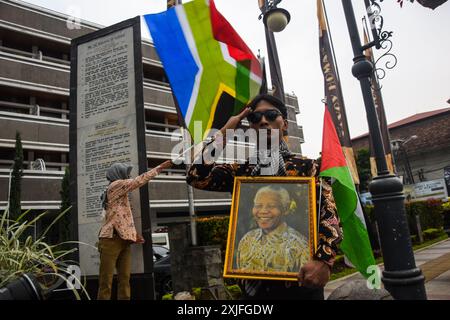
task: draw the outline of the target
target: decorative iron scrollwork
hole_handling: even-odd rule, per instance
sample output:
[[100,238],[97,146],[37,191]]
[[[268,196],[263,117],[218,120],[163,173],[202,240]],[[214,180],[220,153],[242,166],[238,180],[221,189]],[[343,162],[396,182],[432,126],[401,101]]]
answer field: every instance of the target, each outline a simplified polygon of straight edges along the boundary
[[[381,14],[381,7],[377,0],[366,0],[365,2],[368,8],[366,8],[373,37],[373,41],[367,44],[362,48],[367,49],[374,46],[384,51],[379,58],[376,59],[374,67],[374,76],[379,80],[385,79],[386,73],[386,69],[392,70],[397,64],[397,57],[391,52],[393,45],[391,39],[393,31],[383,31],[384,20]],[[381,88],[378,80],[377,82],[375,90],[380,90]],[[383,2],[383,0],[378,1]]]
[[[368,16],[370,25],[374,39],[376,48],[378,49],[380,48],[380,44],[378,43],[380,35],[382,31],[384,24],[384,19],[381,15],[381,6],[375,1],[377,0],[370,0],[366,2],[366,4],[370,1],[370,5],[368,5],[366,9],[367,11]],[[384,0],[379,0],[382,1]]]

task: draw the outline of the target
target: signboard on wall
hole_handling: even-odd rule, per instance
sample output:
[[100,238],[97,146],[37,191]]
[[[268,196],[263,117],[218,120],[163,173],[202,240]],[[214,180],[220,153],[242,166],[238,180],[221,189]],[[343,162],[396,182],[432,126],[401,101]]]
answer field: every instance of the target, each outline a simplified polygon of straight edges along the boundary
[[415,201],[425,200],[433,198],[436,199],[446,199],[448,195],[447,190],[446,184],[444,179],[435,179],[437,180],[426,181],[420,182],[413,185],[405,185],[404,188],[405,195],[407,196],[407,199]]
[[450,197],[450,166],[448,166],[444,168],[444,180],[446,185],[447,191],[447,196]]

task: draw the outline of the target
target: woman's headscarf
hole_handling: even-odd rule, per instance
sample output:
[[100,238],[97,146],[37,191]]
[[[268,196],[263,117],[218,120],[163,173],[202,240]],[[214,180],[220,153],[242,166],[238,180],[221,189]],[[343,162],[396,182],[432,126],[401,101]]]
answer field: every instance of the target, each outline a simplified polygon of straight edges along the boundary
[[132,166],[124,163],[114,163],[106,172],[106,178],[111,182],[122,179],[128,179],[130,175],[132,168]]
[[[114,163],[106,172],[106,178],[109,180],[110,184],[115,181],[118,180],[129,179],[131,172],[131,171],[133,167],[130,165],[123,163]],[[106,209],[107,201],[107,187],[106,189],[101,196],[102,205],[103,209]]]

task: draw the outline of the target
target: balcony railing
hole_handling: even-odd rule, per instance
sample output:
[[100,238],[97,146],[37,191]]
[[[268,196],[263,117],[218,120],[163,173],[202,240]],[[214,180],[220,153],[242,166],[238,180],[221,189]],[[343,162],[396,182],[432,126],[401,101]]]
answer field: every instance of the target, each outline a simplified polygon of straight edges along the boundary
[[159,123],[148,121],[145,122],[146,126],[146,129],[149,130],[165,132],[172,132],[177,130],[180,129],[180,126],[176,125],[167,124],[161,123]]
[[[69,164],[70,163],[54,162],[47,162],[46,160],[45,165],[46,171],[64,171],[67,166],[68,168]],[[15,161],[11,160],[0,159],[0,168],[3,169],[11,169]],[[31,170],[31,167],[32,161],[23,161],[23,162],[25,169],[27,169]],[[33,172],[35,171],[34,169]]]
[[15,112],[23,114],[23,112],[17,112],[20,111],[26,111],[26,114],[34,115],[39,117],[43,113],[55,114],[56,115],[54,118],[66,119],[69,114],[69,110],[43,106],[37,105],[33,105],[20,103],[5,101],[0,101],[0,108],[2,107],[7,108],[13,112]]
[[28,58],[32,58],[38,60],[61,64],[68,66],[70,65],[70,61],[62,59],[52,57],[44,55],[41,50],[36,53],[30,52],[12,48],[3,46],[0,46],[0,52],[4,52],[24,57]]
[[165,87],[167,87],[167,89],[171,89],[170,84],[166,82],[156,80],[148,78],[145,78],[143,79],[145,84],[153,84]]

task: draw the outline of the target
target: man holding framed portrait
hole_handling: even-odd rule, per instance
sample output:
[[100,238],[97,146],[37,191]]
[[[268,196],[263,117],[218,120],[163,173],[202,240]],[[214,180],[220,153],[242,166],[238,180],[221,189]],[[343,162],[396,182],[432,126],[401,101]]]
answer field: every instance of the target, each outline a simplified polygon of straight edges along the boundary
[[[261,94],[254,98],[241,113],[230,118],[223,128],[203,148],[201,153],[195,157],[187,177],[187,182],[197,189],[227,192],[234,192],[224,276],[244,279],[241,281],[245,299],[324,299],[323,287],[328,282],[336,254],[337,246],[341,239],[341,230],[330,185],[324,180],[321,187],[318,177],[319,164],[314,160],[292,155],[282,135],[288,130],[287,109],[283,102],[271,95]],[[255,155],[243,163],[216,163],[217,158],[221,153],[226,142],[246,117],[250,125],[249,131],[254,132],[256,149]],[[251,188],[251,184],[263,183],[258,187],[273,186],[277,189],[286,188],[290,198],[295,198],[295,193],[301,191],[299,178],[309,180],[306,195],[307,208],[304,218],[297,218],[298,223],[303,223],[303,233],[288,223],[290,204],[288,209],[281,193],[266,193],[264,197],[256,197],[258,186]],[[248,193],[237,190],[238,185],[245,186],[238,177],[248,177],[249,189]],[[259,250],[259,260],[253,256],[253,262],[247,262],[245,257],[257,253],[250,248],[258,245],[265,250]],[[238,229],[247,222],[247,232],[255,231],[246,236]],[[267,180],[269,176],[277,177],[278,183]],[[318,229],[315,225],[316,209],[318,213]],[[299,179],[290,187],[289,179]],[[305,203],[300,196],[295,204]],[[252,220],[259,226],[251,227]],[[244,241],[255,240],[249,244]],[[239,241],[243,241],[240,250]],[[260,268],[254,266],[259,263]],[[265,203],[260,199],[265,198]]]

